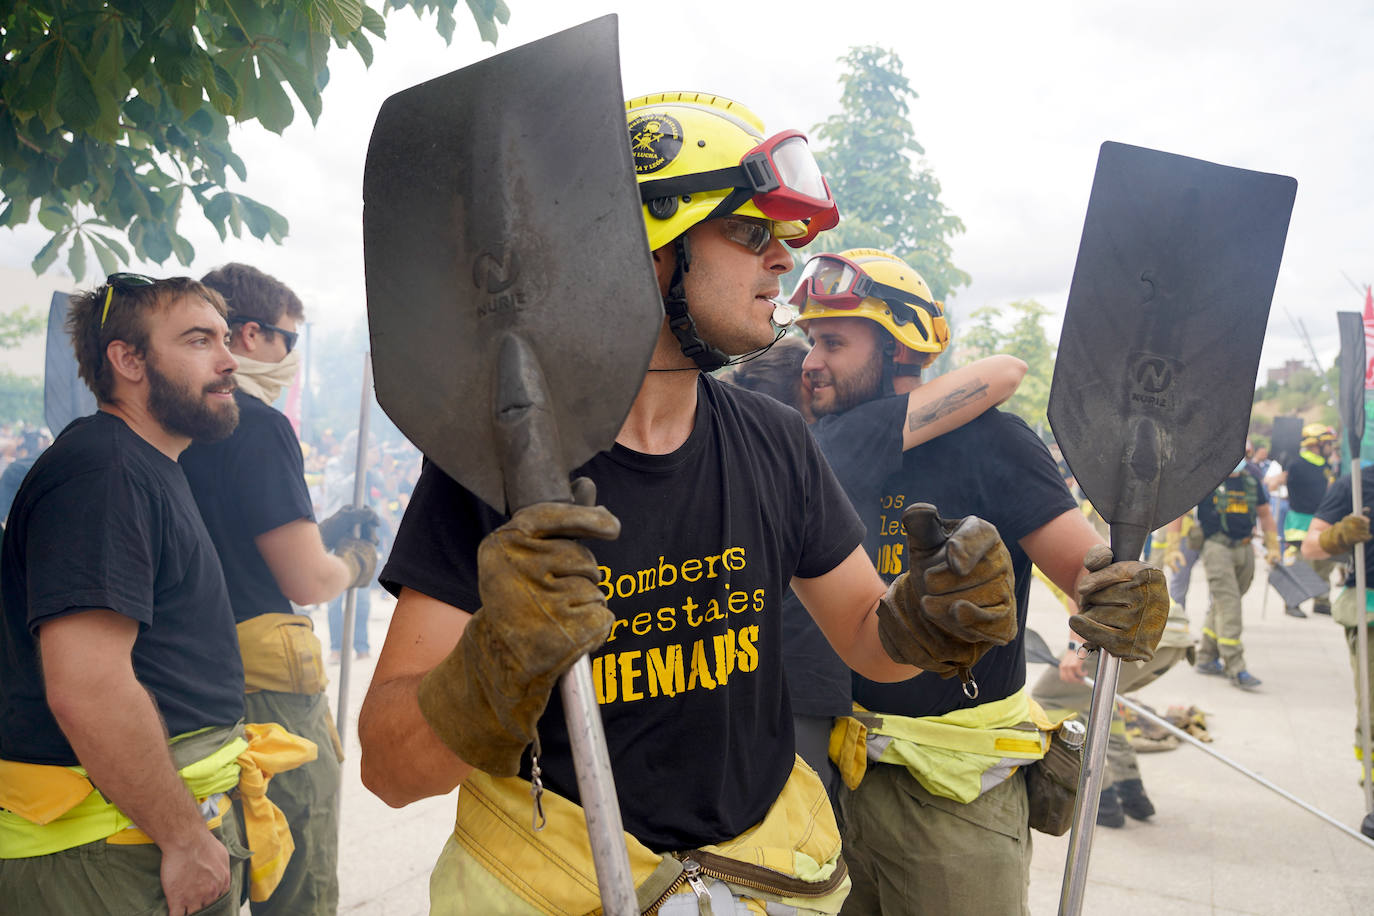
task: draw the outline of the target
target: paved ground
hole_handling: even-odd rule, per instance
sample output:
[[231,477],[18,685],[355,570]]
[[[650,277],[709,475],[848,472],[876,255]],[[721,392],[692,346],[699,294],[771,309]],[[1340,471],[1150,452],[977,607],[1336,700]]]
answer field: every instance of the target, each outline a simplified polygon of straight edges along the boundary
[[[1374,851],[1200,751],[1185,745],[1173,751],[1141,756],[1145,783],[1159,813],[1147,823],[1129,821],[1122,830],[1097,830],[1083,912],[1175,916],[1308,916],[1353,916],[1374,913]],[[1265,682],[1256,693],[1244,693],[1223,680],[1178,668],[1137,695],[1160,711],[1173,704],[1196,704],[1207,712],[1216,750],[1356,829],[1364,812],[1357,766],[1352,756],[1353,690],[1341,630],[1325,617],[1287,618],[1275,594],[1262,609],[1265,584],[1262,574],[1245,600],[1245,644],[1249,668]],[[430,799],[397,811],[387,807],[360,785],[355,728],[349,725],[340,857],[341,913],[374,916],[416,916],[427,912],[427,876],[452,823],[453,798]],[[1030,893],[1031,911],[1037,916],[1056,913],[1068,839],[1036,834]],[[1036,583],[1030,622],[1056,650],[1070,635],[1060,606]],[[370,659],[353,663],[349,710],[354,721],[373,668]],[[375,654],[382,644],[391,603],[375,591],[370,632]],[[1199,567],[1189,597],[1195,635],[1208,597]]]

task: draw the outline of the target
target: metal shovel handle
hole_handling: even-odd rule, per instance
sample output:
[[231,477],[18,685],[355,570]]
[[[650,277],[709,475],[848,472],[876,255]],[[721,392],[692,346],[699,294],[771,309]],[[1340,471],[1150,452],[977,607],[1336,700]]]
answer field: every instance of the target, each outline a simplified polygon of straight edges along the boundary
[[[1081,913],[1086,886],[1092,839],[1103,785],[1110,722],[1119,676],[1120,660],[1102,651],[1090,707],[1087,738],[1080,775],[1060,900],[1059,916],[1077,916]],[[1149,531],[1145,526],[1113,523],[1111,527],[1111,546],[1115,561],[1139,557]],[[1149,506],[1152,515],[1154,499],[1151,492]]]
[[[514,332],[500,342],[494,402],[496,436],[500,446],[508,507],[511,513],[536,502],[573,501],[566,470],[560,471],[558,433],[543,374],[530,343]],[[639,912],[605,736],[588,658],[584,655],[560,679],[560,688],[582,806],[584,810],[603,911],[606,916],[636,916]]]

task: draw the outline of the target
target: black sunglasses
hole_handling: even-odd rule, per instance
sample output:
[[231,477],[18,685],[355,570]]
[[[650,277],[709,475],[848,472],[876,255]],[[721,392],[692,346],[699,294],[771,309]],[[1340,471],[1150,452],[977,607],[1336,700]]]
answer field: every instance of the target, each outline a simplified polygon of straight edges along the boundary
[[157,281],[153,278],[135,273],[117,272],[107,276],[105,283],[106,290],[104,301],[100,326],[103,328],[109,313],[113,293],[116,289],[123,293],[135,288],[154,285]]
[[299,337],[299,332],[290,331],[280,327],[263,322],[259,319],[242,316],[230,317],[228,323],[235,324],[256,323],[262,330],[280,334],[284,341],[287,354],[293,351]]

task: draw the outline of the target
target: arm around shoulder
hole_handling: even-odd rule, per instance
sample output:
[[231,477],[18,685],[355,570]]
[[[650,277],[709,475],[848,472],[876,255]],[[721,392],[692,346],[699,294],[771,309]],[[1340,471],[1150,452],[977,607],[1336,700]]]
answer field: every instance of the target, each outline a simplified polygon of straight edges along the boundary
[[1020,359],[1005,354],[988,357],[947,373],[914,389],[909,395],[903,430],[903,450],[910,449],[966,424],[988,410],[1004,402],[1015,392],[1027,370],[1027,365]]

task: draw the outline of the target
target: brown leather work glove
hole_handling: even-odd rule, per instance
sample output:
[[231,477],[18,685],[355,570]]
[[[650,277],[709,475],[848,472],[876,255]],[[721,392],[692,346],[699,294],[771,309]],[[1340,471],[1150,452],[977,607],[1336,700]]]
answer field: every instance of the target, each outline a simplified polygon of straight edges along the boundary
[[1318,542],[1323,551],[1330,555],[1338,555],[1350,550],[1354,545],[1368,541],[1371,537],[1370,523],[1368,517],[1351,514],[1344,517],[1318,535]]
[[903,513],[902,524],[907,536],[909,569],[893,582],[878,607],[880,640],[889,656],[896,661],[917,666],[946,678],[959,674],[967,682],[969,669],[991,646],[1008,644],[1018,631],[1010,556],[993,525],[975,515],[949,521],[940,518],[933,504],[914,503]]
[[524,748],[534,740],[537,724],[557,680],[577,659],[602,645],[614,620],[598,584],[598,570],[592,553],[574,538],[616,539],[621,528],[617,519],[604,507],[541,502],[521,510],[482,540],[478,552],[479,589],[482,606],[470,619],[455,649],[422,679],[419,689],[419,708],[439,738],[464,761],[493,776],[516,776]]
[[370,541],[352,537],[340,537],[332,552],[347,564],[353,576],[347,588],[368,588],[376,571],[378,556],[375,544]]
[[1167,622],[1170,601],[1163,572],[1155,566],[1137,561],[1112,562],[1111,549],[1100,544],[1089,549],[1083,561],[1090,574],[1081,579],[1077,589],[1080,612],[1069,619],[1070,628],[1087,642],[1125,661],[1150,661]]

